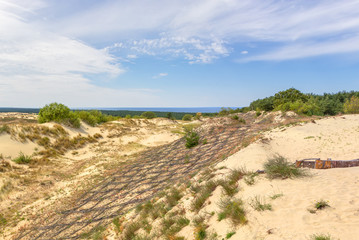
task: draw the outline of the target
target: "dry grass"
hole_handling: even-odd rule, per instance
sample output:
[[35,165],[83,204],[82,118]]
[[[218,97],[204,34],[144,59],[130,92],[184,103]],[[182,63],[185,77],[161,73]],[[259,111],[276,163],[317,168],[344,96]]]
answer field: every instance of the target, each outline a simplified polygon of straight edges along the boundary
[[218,204],[221,211],[219,214],[223,217],[220,218],[229,218],[234,225],[245,224],[247,223],[246,213],[243,207],[243,203],[242,200],[234,198],[230,199],[228,198],[223,200],[221,200],[219,204]]
[[213,191],[217,188],[218,184],[219,183],[211,180],[201,187],[201,188],[194,199],[191,205],[192,209],[195,211],[199,211],[202,207],[205,202],[211,195]]
[[304,169],[296,168],[294,164],[290,163],[285,157],[278,155],[268,160],[264,165],[264,167],[267,177],[271,179],[280,178],[280,179],[293,178],[301,177],[306,176],[308,175],[306,171]]

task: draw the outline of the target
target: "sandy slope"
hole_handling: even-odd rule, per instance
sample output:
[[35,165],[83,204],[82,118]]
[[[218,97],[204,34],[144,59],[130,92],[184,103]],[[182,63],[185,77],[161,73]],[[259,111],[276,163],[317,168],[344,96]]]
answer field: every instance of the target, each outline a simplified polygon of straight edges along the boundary
[[[181,129],[181,124],[167,119],[146,120],[142,119],[133,120],[121,119],[94,127],[82,123],[79,129],[62,126],[71,138],[80,135],[86,137],[101,134],[97,142],[90,143],[80,148],[67,151],[64,155],[49,159],[46,164],[22,165],[16,164],[11,160],[21,152],[27,155],[33,155],[38,150],[43,148],[36,143],[28,140],[22,142],[10,134],[3,132],[0,136],[0,157],[0,165],[8,163],[12,165],[3,171],[0,169],[0,217],[13,218],[12,214],[16,212],[23,216],[27,216],[39,214],[40,210],[53,204],[58,204],[59,200],[64,199],[75,192],[84,184],[84,188],[101,176],[106,170],[104,166],[111,166],[126,160],[126,156],[143,150],[149,147],[157,146],[171,142],[182,136],[171,131],[177,128]],[[42,126],[53,128],[55,123],[39,124],[35,122],[24,122],[17,119],[29,118],[33,120],[34,115],[11,113],[13,114],[0,114],[0,117],[15,118],[9,122],[0,122],[0,126],[7,124],[17,135],[24,126]],[[7,230],[12,232],[2,235],[0,223],[0,239],[9,234],[5,239],[11,239],[10,235],[22,226],[26,225],[28,221],[22,221],[15,227],[8,227]],[[4,185],[11,183],[9,190],[5,191]],[[51,141],[55,140],[50,137]]]
[[[175,235],[181,236],[185,239],[195,239],[196,230],[193,219],[198,216],[203,216],[205,220],[207,237],[216,232],[218,239],[226,239],[226,235],[231,232],[236,232],[230,239],[263,240],[297,240],[314,239],[312,235],[330,235],[331,239],[352,240],[359,239],[359,167],[354,168],[330,169],[326,170],[308,169],[309,177],[294,179],[280,179],[270,180],[263,174],[256,177],[253,185],[247,185],[243,179],[239,181],[239,192],[233,197],[243,200],[248,221],[246,225],[235,226],[227,219],[218,222],[218,214],[221,210],[217,204],[226,197],[223,192],[222,185],[217,187],[198,213],[192,210],[191,204],[197,196],[187,187],[185,194],[173,210],[180,209],[185,209],[185,217],[191,220],[191,223]],[[244,168],[252,172],[262,168],[267,159],[279,154],[294,162],[295,160],[315,157],[348,160],[359,158],[359,115],[346,115],[326,118],[313,122],[300,124],[296,126],[283,126],[265,133],[259,140],[217,164],[214,179],[220,179],[226,176],[230,169]],[[258,211],[253,208],[253,200],[256,196],[263,203],[272,205],[272,210]],[[315,210],[314,205],[321,200],[327,201],[330,207],[320,210]],[[192,185],[198,184],[205,185],[200,173],[190,181]],[[152,223],[155,232],[161,229],[160,219]],[[113,234],[109,239],[120,239]],[[132,213],[137,219],[139,214]],[[126,217],[131,220],[131,213]],[[139,234],[144,233],[140,229]],[[154,237],[153,239],[163,239]]]
[[[313,177],[291,180],[269,180],[262,176],[257,179],[257,183],[251,187],[241,182],[241,191],[236,195],[248,203],[256,196],[260,196],[264,200],[273,205],[273,211],[257,212],[247,204],[249,225],[238,228],[232,239],[308,239],[311,234],[329,233],[332,237],[348,240],[358,239],[359,233],[359,167],[355,168],[320,170],[309,170]],[[313,157],[330,158],[334,159],[347,160],[359,158],[359,115],[348,115],[319,120],[315,123],[310,123],[286,129],[277,129],[265,134],[265,141],[259,141],[233,155],[218,165],[232,168],[243,167],[249,170],[262,169],[262,165],[267,158],[277,154],[287,157],[291,161]],[[228,227],[229,222],[219,222],[213,217],[211,227],[221,236],[232,230]],[[322,199],[329,202],[330,208],[311,213],[307,210],[312,208],[315,202]],[[269,197],[275,194],[283,194],[283,196],[271,201]],[[214,202],[219,201],[220,195],[211,201]]]

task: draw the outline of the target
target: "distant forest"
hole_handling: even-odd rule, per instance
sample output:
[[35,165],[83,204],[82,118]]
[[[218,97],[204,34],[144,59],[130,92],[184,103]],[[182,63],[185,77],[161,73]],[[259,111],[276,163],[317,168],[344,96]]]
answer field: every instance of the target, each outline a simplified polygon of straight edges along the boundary
[[[228,108],[223,108],[217,113],[201,113],[201,116],[226,116],[226,115],[240,112],[257,111],[258,113],[261,111],[293,111],[299,114],[306,115],[336,115],[340,113],[359,113],[359,91],[341,91],[337,93],[325,93],[321,95],[310,93],[305,94],[294,88],[291,88],[284,91],[281,91],[272,96],[252,101],[248,107],[234,109]],[[149,118],[160,117],[180,120],[181,119],[189,120],[197,115],[195,113],[185,112],[136,111],[128,110],[80,110],[75,110],[75,112],[82,119],[90,118],[86,112],[100,119],[106,115],[115,117],[130,118]],[[39,113],[40,109],[36,108],[0,108],[0,112]]]
[[343,91],[336,93],[324,93],[323,95],[311,94],[305,94],[294,88],[291,88],[284,91],[280,91],[273,96],[253,101],[248,108],[248,110],[265,111],[293,111],[299,114],[312,115],[335,115],[341,113],[359,113],[359,91],[351,91],[349,92]]
[[[118,116],[123,118],[127,116],[128,117],[134,117],[136,118],[141,116],[145,111],[140,111],[120,110],[98,110],[101,111],[103,115],[104,114],[118,117]],[[166,112],[152,111],[155,113],[156,117],[162,117],[167,118],[169,115],[169,113],[172,118],[179,120],[183,118],[186,114],[189,114],[193,116],[195,115],[195,113],[183,112]],[[30,113],[34,113],[38,114],[40,110],[39,108],[0,108],[0,112],[11,112]],[[218,113],[202,113],[202,116],[214,116]]]

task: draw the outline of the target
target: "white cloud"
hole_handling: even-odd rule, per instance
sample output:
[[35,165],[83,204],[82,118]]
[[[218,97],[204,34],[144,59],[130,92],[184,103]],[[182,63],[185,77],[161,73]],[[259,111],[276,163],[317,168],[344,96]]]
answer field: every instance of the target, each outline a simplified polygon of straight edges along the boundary
[[130,59],[134,59],[138,58],[137,55],[134,54],[131,54],[127,55],[127,58]]
[[[164,54],[176,57],[182,57],[193,63],[199,62],[204,63],[212,62],[217,58],[227,56],[232,52],[230,46],[234,44],[246,44],[251,42],[262,43],[271,42],[285,47],[296,44],[310,47],[309,42],[315,43],[330,38],[345,36],[354,40],[356,35],[359,31],[359,0],[326,0],[310,1],[302,0],[284,1],[270,0],[264,2],[260,0],[200,0],[196,1],[184,0],[174,0],[170,1],[160,0],[145,1],[137,0],[125,0],[123,1],[109,1],[86,9],[71,16],[67,16],[52,23],[67,34],[99,43],[104,39],[110,39],[116,42],[124,42],[127,49],[151,55]],[[343,42],[339,39],[330,41],[336,49],[340,49]],[[127,39],[136,39],[137,43],[133,45],[126,43]],[[182,45],[178,45],[178,39],[182,39]],[[200,41],[202,46],[196,45],[195,41]],[[262,55],[261,50],[256,52]],[[328,55],[332,52],[328,50]]]
[[151,104],[158,100],[154,92],[142,89],[111,89],[97,86],[88,77],[95,75],[106,79],[114,77],[124,72],[117,59],[104,50],[94,48],[78,40],[45,30],[40,26],[30,21],[38,8],[43,6],[41,1],[30,1],[35,4],[24,6],[15,2],[0,0],[0,102],[2,106],[40,107],[49,102],[58,101],[73,106],[129,106],[142,106],[144,102]]
[[156,79],[168,76],[168,73],[160,73],[156,75],[151,78]]
[[358,52],[359,50],[359,36],[343,39],[329,40],[321,42],[307,42],[296,44],[289,44],[283,47],[274,50],[268,53],[261,54],[251,57],[245,58],[239,61],[249,62],[247,61],[280,61],[294,59],[309,57],[319,56],[331,54],[338,54]]
[[191,63],[211,63],[215,59],[229,55],[230,51],[225,45],[224,41],[214,39],[210,40],[203,40],[192,38],[189,39],[180,37],[163,37],[155,39],[147,39],[128,41],[114,44],[106,48],[110,52],[120,50],[121,51],[125,50],[136,53],[136,56],[139,55],[165,56],[180,57],[187,59]]
[[248,54],[248,51],[241,51],[241,54],[246,55],[244,54]]

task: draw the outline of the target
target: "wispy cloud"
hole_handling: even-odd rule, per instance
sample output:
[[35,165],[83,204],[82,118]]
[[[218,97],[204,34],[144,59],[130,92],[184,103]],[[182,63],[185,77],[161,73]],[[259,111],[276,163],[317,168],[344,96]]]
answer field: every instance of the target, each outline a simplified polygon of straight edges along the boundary
[[160,73],[156,75],[151,78],[156,79],[168,76],[168,73]]
[[120,49],[120,51],[126,50],[131,52],[135,52],[137,54],[134,56],[141,55],[164,56],[181,57],[188,60],[190,64],[197,63],[211,63],[215,59],[221,57],[228,56],[229,52],[230,52],[223,41],[219,40],[203,40],[192,38],[189,39],[180,37],[163,37],[156,39],[147,39],[128,41],[114,44],[105,49],[110,52],[114,52]]
[[[332,39],[330,42],[335,49],[341,49],[343,41],[335,37],[346,36],[349,41],[354,41],[359,30],[359,0],[328,0],[308,1],[304,0],[284,1],[270,0],[264,2],[260,0],[201,0],[197,1],[183,0],[175,0],[171,1],[159,0],[145,2],[138,0],[130,1],[111,1],[96,5],[72,16],[68,16],[55,23],[63,32],[74,36],[100,43],[104,36],[116,42],[125,43],[125,48],[142,54],[159,55],[163,54],[187,59],[191,63],[211,63],[214,59],[227,56],[235,50],[231,47],[252,42],[261,43],[273,43],[280,45],[284,48],[299,45],[310,48],[323,40]],[[265,51],[269,50],[269,53],[281,51],[281,47],[256,51],[257,56],[268,55]],[[131,43],[126,42],[128,38],[137,40]],[[265,59],[260,57],[252,57],[248,59]],[[201,47],[191,41],[200,42]],[[326,54],[331,54],[332,50],[328,50]],[[158,9],[167,9],[159,12]]]

